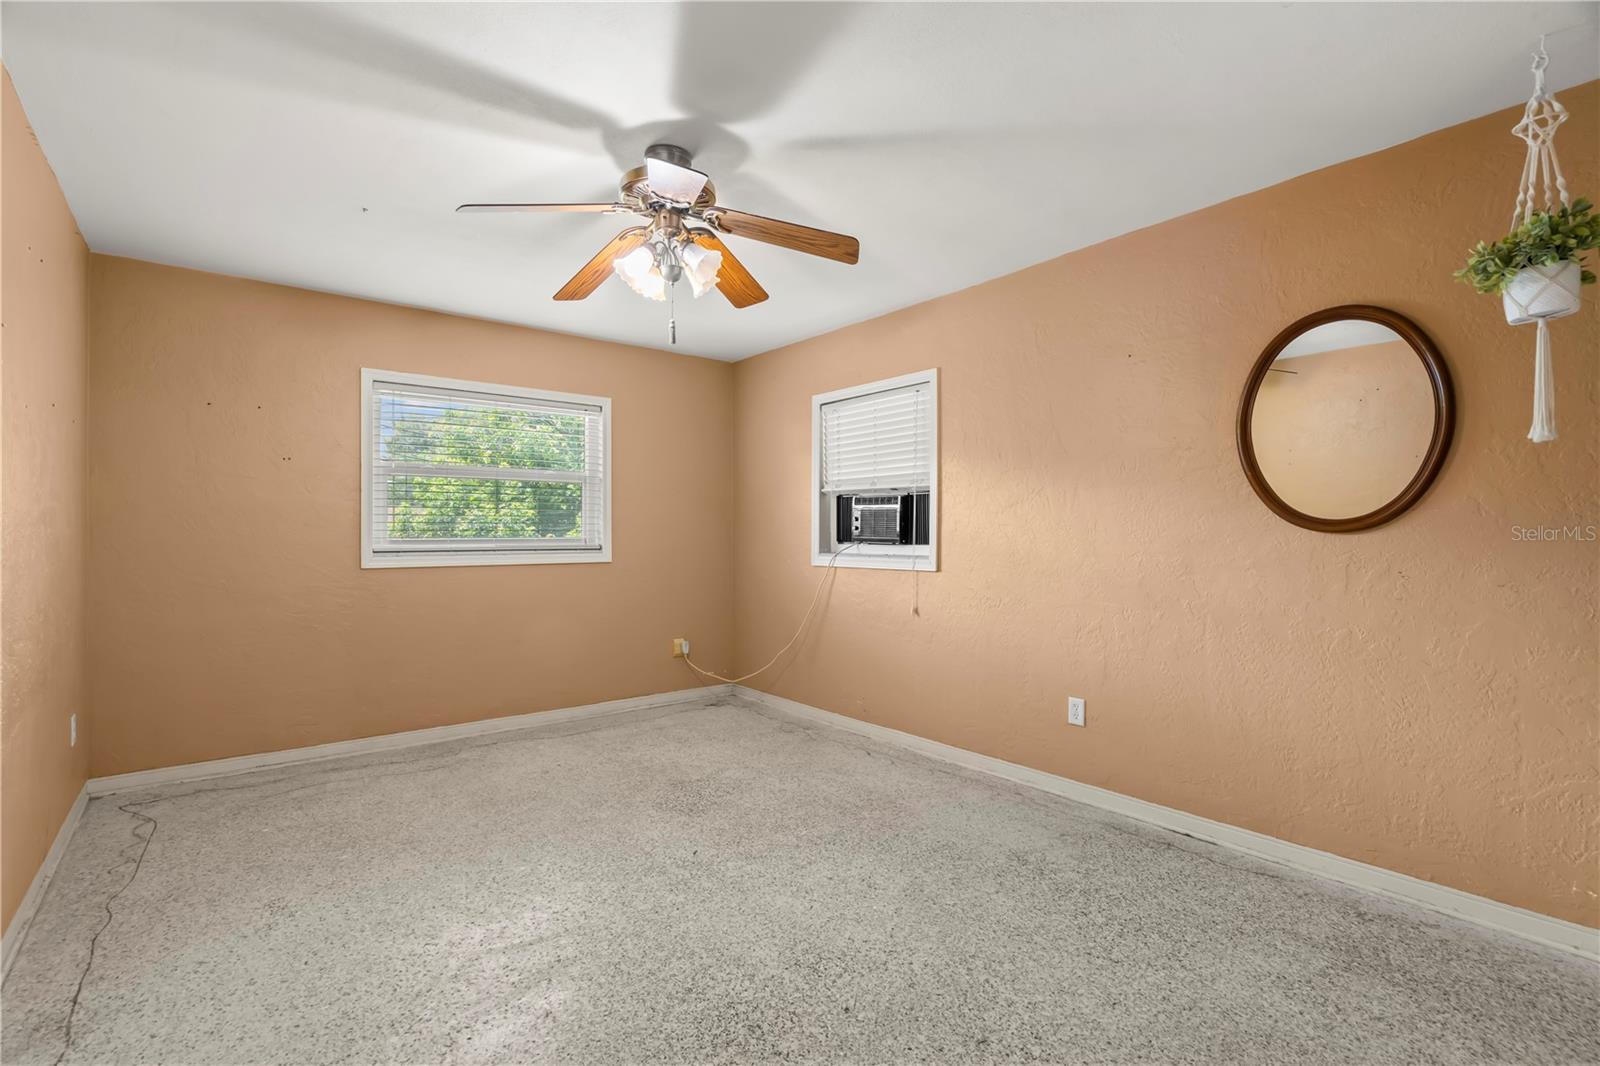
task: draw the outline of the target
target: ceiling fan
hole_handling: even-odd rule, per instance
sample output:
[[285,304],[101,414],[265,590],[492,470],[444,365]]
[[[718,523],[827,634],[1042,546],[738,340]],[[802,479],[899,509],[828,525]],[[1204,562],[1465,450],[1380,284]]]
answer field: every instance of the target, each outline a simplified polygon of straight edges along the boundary
[[[641,296],[668,301],[678,280],[687,280],[696,298],[714,286],[738,309],[767,300],[769,295],[723,243],[719,235],[731,234],[853,265],[859,260],[859,242],[853,237],[730,209],[716,203],[715,188],[705,173],[691,168],[692,154],[677,145],[655,144],[645,150],[645,164],[622,175],[619,199],[610,203],[552,204],[548,203],[462,204],[457,212],[509,211],[638,214],[649,222],[623,230],[553,295],[557,301],[581,300],[591,295],[613,272]],[[669,328],[675,344],[675,323]]]

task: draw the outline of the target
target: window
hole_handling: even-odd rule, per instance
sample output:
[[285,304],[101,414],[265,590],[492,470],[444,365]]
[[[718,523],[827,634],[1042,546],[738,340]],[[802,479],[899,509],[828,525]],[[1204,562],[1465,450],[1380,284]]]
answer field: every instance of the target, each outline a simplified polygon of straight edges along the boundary
[[937,373],[936,369],[813,397],[813,449],[812,516],[814,565],[919,570],[937,570]]
[[362,373],[363,436],[362,567],[393,567],[610,561],[609,399],[365,369]]

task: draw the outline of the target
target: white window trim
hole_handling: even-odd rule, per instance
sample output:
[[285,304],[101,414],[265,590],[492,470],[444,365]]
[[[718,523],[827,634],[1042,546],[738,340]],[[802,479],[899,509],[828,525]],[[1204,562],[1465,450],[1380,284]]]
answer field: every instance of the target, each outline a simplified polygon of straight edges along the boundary
[[[361,408],[359,420],[361,439],[361,501],[360,556],[362,569],[492,565],[562,564],[611,562],[613,545],[612,485],[614,468],[611,428],[611,402],[609,398],[369,368],[361,368]],[[442,388],[500,396],[596,406],[601,409],[604,457],[604,510],[600,549],[548,548],[488,552],[421,550],[414,552],[374,552],[372,542],[372,451],[374,436],[371,429],[373,383],[379,382]]]
[[[931,572],[939,571],[939,427],[938,370],[934,368],[812,396],[811,498],[811,524],[810,541],[813,566],[835,565],[840,568],[884,569]],[[929,520],[929,545],[884,545],[860,543],[838,554],[836,561],[833,552],[824,550],[823,517],[821,513],[821,411],[825,404],[869,394],[923,384],[929,385],[932,406],[930,449]]]

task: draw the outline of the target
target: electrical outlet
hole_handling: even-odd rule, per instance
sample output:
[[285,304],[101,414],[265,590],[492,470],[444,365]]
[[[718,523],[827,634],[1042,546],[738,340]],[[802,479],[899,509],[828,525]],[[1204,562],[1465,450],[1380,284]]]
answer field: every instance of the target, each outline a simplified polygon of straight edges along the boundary
[[690,641],[686,638],[674,638],[673,643],[673,657],[684,658],[688,658],[690,654]]
[[77,716],[74,712],[69,719],[69,746],[75,747],[77,739]]
[[1085,700],[1080,697],[1068,697],[1068,724],[1081,727],[1086,726],[1085,715]]

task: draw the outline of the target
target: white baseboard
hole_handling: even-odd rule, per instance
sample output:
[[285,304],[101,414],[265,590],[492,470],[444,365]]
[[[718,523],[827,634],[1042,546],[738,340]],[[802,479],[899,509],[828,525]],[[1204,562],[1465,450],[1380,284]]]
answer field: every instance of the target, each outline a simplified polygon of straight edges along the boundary
[[77,795],[28,889],[0,940],[0,981],[8,973],[15,955],[37,911],[49,884],[86,807],[88,792],[86,785]]
[[723,684],[615,700],[593,704],[475,721],[265,753],[152,769],[90,779],[85,786],[90,797],[95,797],[138,789],[223,777],[264,769],[432,744],[578,720],[596,718],[696,701],[707,697],[732,693],[734,686]]
[[1600,960],[1600,931],[1591,928],[1168,807],[825,710],[740,685],[737,693],[764,707],[814,723],[830,726],[912,750],[927,756],[1116,813],[1351,886],[1401,900],[1594,960]]

